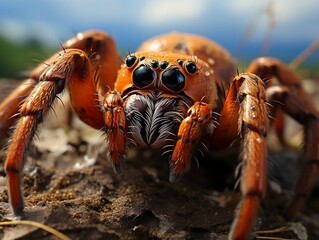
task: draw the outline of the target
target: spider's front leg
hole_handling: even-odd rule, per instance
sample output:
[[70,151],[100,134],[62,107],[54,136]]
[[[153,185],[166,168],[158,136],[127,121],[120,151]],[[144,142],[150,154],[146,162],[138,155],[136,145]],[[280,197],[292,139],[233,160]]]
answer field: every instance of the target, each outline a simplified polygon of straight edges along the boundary
[[47,64],[50,65],[56,58],[54,55],[51,59],[47,60],[46,64],[39,65],[32,71],[28,79],[25,80],[13,91],[4,100],[0,105],[0,139],[8,132],[8,130],[13,124],[16,120],[19,114],[19,110],[23,101],[27,97],[38,82],[40,77],[44,70],[48,67]]
[[[92,102],[93,104],[97,98],[95,95],[93,100],[91,96],[86,99],[83,98],[88,95],[87,93],[95,92],[98,90],[98,95],[103,95],[107,92],[108,88],[113,88],[120,62],[114,40],[107,34],[103,32],[93,30],[79,33],[74,37],[70,39],[63,44],[63,49],[80,49],[85,52],[88,57],[87,60],[91,62],[92,70],[94,77],[94,82],[89,80],[87,87],[76,87],[72,88],[74,105],[81,107],[76,109],[79,115],[84,115],[82,109],[89,110]],[[45,64],[38,65],[31,73],[28,79],[22,82],[0,105],[0,138],[2,138],[18,117],[21,104],[39,81],[40,78],[43,73],[53,66],[61,56],[65,56],[69,50],[66,50],[54,55],[45,61]],[[99,125],[103,124],[103,117],[98,121],[92,117],[93,121],[89,121],[89,117],[85,117],[88,122],[87,123],[97,128]],[[59,64],[61,73],[69,68],[62,64],[69,64],[66,56]],[[99,88],[95,90],[97,82],[99,83]],[[82,86],[87,83],[82,82]],[[81,70],[82,69],[78,69],[80,74]]]
[[19,111],[20,103],[24,97],[28,95],[34,86],[36,85],[37,81],[31,78],[29,78],[22,83],[3,101],[0,105],[0,138],[2,138],[6,133],[8,129],[13,123],[15,121],[16,115]]
[[243,195],[242,200],[238,207],[236,218],[231,228],[230,239],[247,239],[249,236],[259,210],[260,202],[266,190],[267,164],[266,165],[267,150],[266,139],[268,127],[268,114],[266,102],[266,97],[264,84],[260,78],[252,74],[243,74],[234,78],[234,85],[237,90],[237,102],[239,110],[238,126],[238,130],[243,140],[242,147],[242,166],[240,182],[241,191]]
[[276,117],[277,110],[280,109],[304,126],[304,151],[301,157],[303,167],[296,186],[295,195],[287,210],[287,218],[289,219],[293,218],[301,207],[305,198],[310,194],[319,174],[319,112],[308,93],[303,89],[301,79],[287,66],[282,62],[274,58],[267,57],[255,59],[249,67],[248,71],[252,72],[264,79],[269,79],[275,76],[282,85],[269,87],[267,90],[267,97],[273,106],[270,113],[271,115]]
[[20,117],[9,147],[5,167],[6,171],[10,202],[15,216],[20,215],[24,207],[23,195],[21,189],[21,173],[23,169],[25,159],[29,144],[32,140],[38,125],[42,120],[44,116],[48,111],[57,95],[63,91],[66,81],[71,82],[78,79],[84,81],[88,78],[92,77],[91,68],[86,55],[83,51],[74,49],[68,49],[57,54],[55,62],[45,68],[37,84],[23,102],[20,108],[19,113]]
[[235,77],[231,85],[219,119],[219,125],[215,131],[211,143],[214,148],[223,148],[230,144],[239,134],[242,140],[242,151],[240,185],[241,191],[243,196],[241,201],[238,206],[236,217],[231,228],[229,239],[248,239],[255,222],[256,217],[258,213],[260,202],[266,190],[266,157],[267,153],[266,144],[266,138],[268,126],[268,117],[264,84],[259,77],[253,74],[241,74]]

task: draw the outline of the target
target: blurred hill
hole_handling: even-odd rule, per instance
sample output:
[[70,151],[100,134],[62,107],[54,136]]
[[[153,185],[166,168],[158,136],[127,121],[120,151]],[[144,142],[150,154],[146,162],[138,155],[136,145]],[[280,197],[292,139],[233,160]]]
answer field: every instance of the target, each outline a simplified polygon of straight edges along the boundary
[[42,61],[52,54],[53,50],[45,46],[35,39],[30,39],[26,41],[19,43],[10,41],[6,38],[0,35],[0,78],[19,78],[27,76],[27,71],[30,70],[37,65],[39,61]]

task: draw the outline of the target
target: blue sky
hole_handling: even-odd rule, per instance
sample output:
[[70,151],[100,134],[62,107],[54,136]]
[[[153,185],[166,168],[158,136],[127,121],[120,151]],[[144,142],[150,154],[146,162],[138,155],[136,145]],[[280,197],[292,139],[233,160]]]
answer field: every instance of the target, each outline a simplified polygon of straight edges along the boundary
[[[0,1],[0,32],[14,41],[22,41],[30,37],[35,37],[48,44],[59,49],[59,44],[79,31],[95,28],[109,32],[115,38],[119,48],[134,51],[143,40],[158,34],[173,31],[181,31],[201,34],[215,40],[226,47],[235,55],[239,53],[243,56],[256,57],[265,54],[291,60],[312,42],[319,39],[319,0],[313,0],[230,0],[113,0],[36,0],[30,1],[20,0]],[[263,50],[263,42],[268,35],[270,45]],[[267,35],[268,23],[274,24],[271,33]],[[268,16],[266,10],[270,2],[272,7],[268,12]],[[269,19],[269,13],[274,17]]]

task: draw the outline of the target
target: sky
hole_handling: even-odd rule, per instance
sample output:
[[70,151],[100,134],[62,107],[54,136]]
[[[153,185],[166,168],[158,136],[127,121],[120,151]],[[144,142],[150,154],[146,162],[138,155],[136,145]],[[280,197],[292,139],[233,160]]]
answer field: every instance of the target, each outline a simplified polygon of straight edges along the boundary
[[268,55],[291,60],[312,43],[319,39],[319,0],[313,0],[219,0],[88,0],[84,1],[78,0],[36,0],[30,1],[20,0],[0,1],[0,32],[11,40],[19,42],[29,38],[35,38],[46,44],[59,48],[61,43],[78,32],[90,29],[100,29],[109,33],[114,37],[119,48],[133,52],[143,40],[165,32],[178,31],[200,34],[216,41],[230,50],[235,57],[242,56],[257,57],[263,55]]

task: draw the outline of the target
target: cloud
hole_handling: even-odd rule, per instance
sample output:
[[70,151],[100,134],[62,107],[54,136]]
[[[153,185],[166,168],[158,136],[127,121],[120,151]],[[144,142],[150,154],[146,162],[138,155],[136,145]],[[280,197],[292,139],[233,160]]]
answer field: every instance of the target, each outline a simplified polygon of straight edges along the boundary
[[90,0],[86,1],[74,0],[55,0],[54,3],[59,9],[63,9],[64,18],[81,23],[87,23],[105,22],[106,26],[110,22],[112,22],[125,19],[125,16],[129,16],[129,12],[130,14],[135,5],[135,1],[130,1],[108,0],[104,1],[98,0]]
[[206,7],[206,0],[195,0],[197,1],[189,0],[151,0],[149,1],[145,1],[140,8],[138,15],[138,19],[142,27],[143,26],[150,27],[168,25],[175,25],[181,23],[185,21],[196,21],[200,18]]

